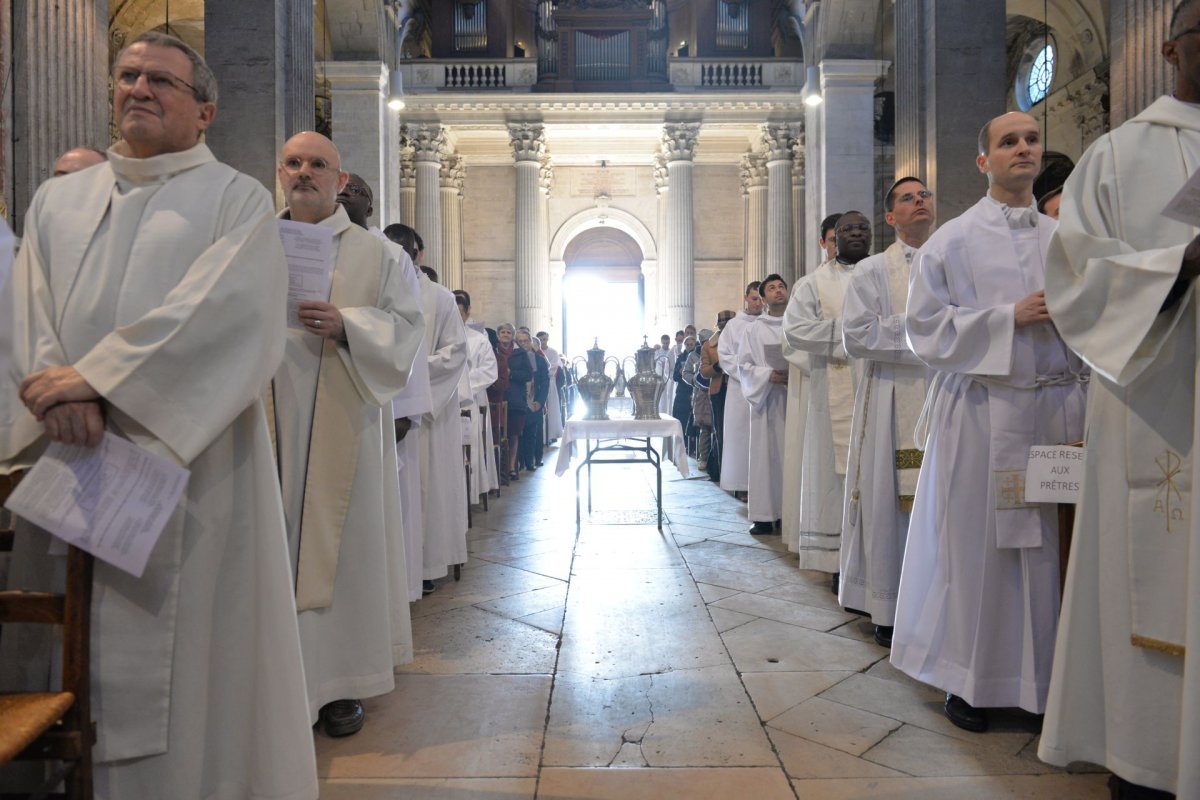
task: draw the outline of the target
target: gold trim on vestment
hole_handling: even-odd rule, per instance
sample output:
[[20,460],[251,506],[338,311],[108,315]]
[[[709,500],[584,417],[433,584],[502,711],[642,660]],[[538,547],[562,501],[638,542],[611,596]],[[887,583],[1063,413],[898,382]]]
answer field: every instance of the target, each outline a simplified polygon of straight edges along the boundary
[[1176,656],[1186,656],[1186,651],[1185,646],[1152,638],[1137,634],[1131,634],[1131,642],[1134,646],[1153,650]]
[[914,448],[895,450],[895,463],[897,469],[918,469],[922,466],[923,458],[923,450]]
[[915,496],[907,495],[902,495],[898,497],[898,507],[901,512],[907,513],[911,513],[914,504]]

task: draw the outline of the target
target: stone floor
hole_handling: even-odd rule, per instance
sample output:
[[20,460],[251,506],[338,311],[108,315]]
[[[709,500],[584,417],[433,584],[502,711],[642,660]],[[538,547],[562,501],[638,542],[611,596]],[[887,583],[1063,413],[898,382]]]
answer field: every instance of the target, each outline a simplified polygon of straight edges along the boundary
[[316,739],[323,798],[346,800],[563,800],[579,798],[725,800],[896,798],[990,800],[994,798],[1107,798],[1106,777],[1086,768],[1068,774],[1036,759],[1038,719],[1020,711],[993,716],[993,731],[979,736],[954,727],[941,715],[941,694],[894,671],[865,621],[840,609],[823,573],[802,572],[778,539],[750,537],[744,507],[704,479],[683,480],[670,465],[664,469],[664,503],[668,520],[661,533],[653,524],[653,471],[646,466],[618,465],[595,470],[595,512],[576,536],[572,474],[553,476],[553,449],[542,468],[506,488],[486,513],[476,513],[469,535],[470,557],[459,582],[440,581],[436,593],[412,605],[416,659],[398,671],[395,692],[368,701],[365,730],[344,740]]

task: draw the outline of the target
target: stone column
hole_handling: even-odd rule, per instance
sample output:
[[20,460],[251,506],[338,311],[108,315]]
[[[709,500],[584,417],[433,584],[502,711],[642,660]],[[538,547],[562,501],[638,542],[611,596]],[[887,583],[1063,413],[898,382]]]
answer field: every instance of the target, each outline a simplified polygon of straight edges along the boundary
[[767,219],[766,266],[764,274],[778,273],[791,287],[795,277],[795,252],[792,183],[791,125],[784,123],[771,123],[763,126],[763,144],[766,150],[767,184]]
[[1112,57],[1110,123],[1113,129],[1137,114],[1161,95],[1172,92],[1174,88],[1174,71],[1161,55],[1161,46],[1168,34],[1170,18],[1177,3],[1173,0],[1113,0],[1111,4],[1110,39],[1108,51]]
[[3,187],[12,186],[11,214],[6,213],[18,234],[35,189],[52,174],[53,161],[65,150],[84,145],[106,148],[109,142],[108,119],[108,3],[103,0],[27,0],[13,9],[12,4],[4,4],[7,21],[12,24],[10,73],[5,76],[12,93],[12,107],[2,115],[4,162]]
[[444,135],[440,126],[435,124],[412,124],[404,128],[413,147],[413,158],[415,169],[415,199],[414,228],[421,237],[425,246],[425,263],[437,271],[440,277],[443,273],[444,265],[435,262],[443,256],[440,190],[440,174],[442,152],[444,148]]
[[806,154],[804,144],[804,128],[802,124],[795,129],[792,143],[792,184],[795,256],[795,272],[794,279],[798,280],[818,265],[806,265],[806,242],[809,237],[818,235],[820,231],[810,231],[806,229],[805,197],[805,182]]
[[534,123],[511,123],[508,127],[515,160],[516,209],[515,300],[517,326],[526,326],[535,332],[546,316],[543,287],[547,285],[548,277],[541,268],[544,263],[548,271],[548,253],[538,249],[546,234],[540,232],[546,228],[545,205],[541,186],[542,158],[545,154],[545,138],[543,125]]
[[463,183],[463,170],[461,157],[456,154],[449,154],[444,158],[439,175],[442,230],[441,254],[439,258],[440,267],[439,271],[443,285],[451,289],[463,288],[462,235],[461,212],[461,190]]
[[[844,59],[824,59],[821,64],[821,84],[824,101],[817,109],[822,117],[823,142],[818,167],[821,174],[821,204],[817,224],[829,213],[859,210],[870,220],[875,218],[875,191],[874,98],[876,82],[885,72],[889,62],[870,60]],[[955,79],[954,84],[961,89],[961,84]]]
[[551,341],[561,341],[562,287],[562,279],[565,275],[565,264],[563,275],[552,275],[549,258],[550,241],[549,226],[549,199],[554,181],[553,166],[549,155],[544,153],[540,161],[538,185],[540,219],[537,226],[535,252],[537,259],[537,273],[543,277],[538,286],[541,305],[544,310],[544,315],[538,327],[531,329],[534,334],[541,328],[551,333]]
[[668,262],[669,238],[667,231],[669,192],[669,175],[665,153],[660,151],[655,154],[654,165],[654,177],[657,200],[657,213],[658,265],[653,276],[645,275],[647,295],[645,299],[648,323],[652,329],[653,338],[657,341],[657,328],[665,316],[664,300],[666,293],[663,283],[665,279],[665,266]]
[[322,64],[322,71],[327,77],[331,90],[332,124],[333,141],[340,151],[343,170],[360,175],[372,189],[374,212],[367,223],[381,228],[398,218],[397,201],[399,171],[396,148],[384,146],[389,140],[387,136],[388,116],[396,114],[386,108],[387,69],[380,61],[335,61]]
[[405,136],[400,136],[401,145],[398,152],[399,162],[399,222],[415,229],[416,183],[416,172],[413,158],[414,149]]
[[953,0],[925,0],[896,4],[896,176],[911,175],[922,178],[935,194],[938,220],[953,219],[979,200],[987,185],[974,166],[979,128],[989,119],[1006,111],[1008,87],[1005,70],[993,66],[1006,63],[1006,12],[1003,4],[957,2]]
[[744,229],[744,264],[743,287],[753,281],[761,280],[769,271],[767,267],[768,233],[767,208],[768,200],[768,176],[767,165],[763,155],[759,153],[748,153],[743,155],[741,165],[742,187],[746,197],[746,211]]
[[313,95],[314,42],[311,34],[313,6],[304,4],[248,3],[241,0],[208,0],[204,4],[205,58],[220,85],[219,115],[205,137],[216,158],[258,179],[277,196],[276,171],[279,149],[290,134],[313,127],[314,102]]
[[669,242],[668,260],[663,271],[664,280],[660,283],[665,289],[664,303],[666,318],[663,322],[673,331],[693,322],[694,310],[694,241],[693,218],[693,160],[700,123],[668,123],[664,126],[663,149],[666,156],[670,189],[668,196],[667,229]]

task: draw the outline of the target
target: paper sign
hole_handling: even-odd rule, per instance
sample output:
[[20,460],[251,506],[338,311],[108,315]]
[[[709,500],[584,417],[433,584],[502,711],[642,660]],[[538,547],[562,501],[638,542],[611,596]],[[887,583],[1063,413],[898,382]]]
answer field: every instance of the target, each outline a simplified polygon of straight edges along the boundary
[[787,372],[789,368],[789,363],[783,355],[782,350],[782,345],[776,344],[766,344],[764,347],[764,353],[767,364],[771,369],[779,371]]
[[1162,211],[1162,215],[1195,227],[1200,227],[1200,169],[1189,178],[1189,179]]
[[333,268],[333,230],[326,227],[289,220],[279,220],[278,225],[288,267],[287,323],[289,328],[304,330],[304,325],[298,317],[298,307],[301,302],[314,300],[328,301],[331,287]]
[[52,443],[12,493],[4,507],[58,537],[135,576],[140,578],[150,555],[187,484],[189,471],[113,434],[105,433],[101,444],[93,448]]
[[1068,446],[1035,446],[1031,448],[1025,478],[1025,500],[1029,503],[1077,503],[1082,485],[1086,453],[1085,448]]

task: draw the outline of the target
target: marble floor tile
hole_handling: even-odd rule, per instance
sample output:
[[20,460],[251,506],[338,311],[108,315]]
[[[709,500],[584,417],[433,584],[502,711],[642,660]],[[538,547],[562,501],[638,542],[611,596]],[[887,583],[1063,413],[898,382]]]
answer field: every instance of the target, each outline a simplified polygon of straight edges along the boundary
[[573,556],[572,548],[559,548],[521,558],[505,559],[501,562],[507,566],[530,573],[563,581],[569,580]]
[[500,564],[489,563],[464,570],[461,581],[446,580],[440,581],[436,592],[410,605],[412,618],[417,618],[552,586],[561,585],[563,580]]
[[698,583],[697,586],[703,599],[707,603],[712,603],[727,597],[738,593],[738,590],[729,588],[702,583]]
[[884,655],[875,646],[792,625],[761,619],[733,629],[722,637],[740,672],[782,671],[786,672],[842,670],[857,671],[865,669]]
[[358,780],[329,779],[321,781],[320,800],[536,800],[536,778],[415,778],[414,779]]
[[564,581],[543,588],[491,600],[476,604],[478,608],[512,619],[547,610],[561,607],[565,605],[567,593],[567,585]]
[[778,553],[784,553],[788,552],[786,543],[782,541],[782,536],[754,536],[743,530],[716,537],[712,541],[771,550]]
[[[837,598],[829,589],[830,575],[808,571],[800,571],[800,581],[777,582],[757,591],[765,596],[837,611],[842,610]],[[813,577],[821,576],[818,580]]]
[[771,720],[771,727],[855,756],[862,755],[902,725],[899,721],[815,697],[807,700]]
[[731,800],[736,797],[751,800],[794,800],[795,796],[781,767],[751,768],[693,769],[637,769],[555,768],[547,767],[542,770],[537,800],[665,800],[672,798],[691,800]]
[[397,672],[432,674],[464,674],[487,673],[524,674],[548,674],[553,672],[558,638],[556,634],[473,607],[465,607],[413,619],[414,661],[397,668]]
[[[773,578],[746,572],[741,572],[689,563],[688,568],[693,578],[698,582],[745,592],[759,592],[779,585],[779,581]],[[688,548],[680,548],[682,552]]]
[[829,631],[849,621],[853,616],[844,612],[834,611],[750,593],[742,593],[714,602],[712,606],[779,622],[824,631]]
[[671,534],[658,531],[654,525],[607,525],[603,526],[590,526],[582,532],[575,550],[576,557],[574,569],[578,570],[601,568],[639,569],[668,567],[679,568],[686,565]]
[[817,672],[782,672],[742,673],[742,680],[762,720],[766,722],[856,673],[845,671],[821,671]]
[[709,612],[718,632],[723,633],[740,625],[753,621],[758,618],[751,615],[725,609],[710,605]]
[[686,535],[682,533],[673,533],[673,538],[677,546],[681,547],[707,540],[704,538],[706,537],[698,536]]
[[903,773],[872,763],[861,758],[773,728],[768,728],[768,733],[789,776],[795,779],[863,778],[906,777]]
[[1040,776],[990,776],[974,778],[867,778],[843,780],[793,780],[797,798],[807,800],[937,800],[1108,800],[1110,795],[1106,786],[1107,776],[1044,775]]
[[318,775],[325,778],[536,777],[551,683],[550,676],[446,675],[398,675],[396,689],[387,696],[365,700],[367,725],[357,735],[335,739],[317,736]]
[[1061,771],[1038,760],[1035,754],[1022,751],[1024,746],[1012,749],[995,740],[989,741],[990,733],[977,734],[977,739],[972,742],[936,733],[911,725],[906,725],[865,754],[866,759],[915,776],[928,777],[1016,774],[1037,774]]
[[546,610],[517,618],[516,621],[544,630],[557,636],[561,635],[565,606],[553,609]]

